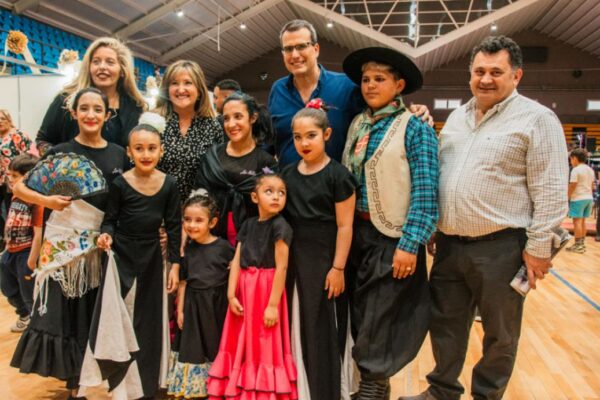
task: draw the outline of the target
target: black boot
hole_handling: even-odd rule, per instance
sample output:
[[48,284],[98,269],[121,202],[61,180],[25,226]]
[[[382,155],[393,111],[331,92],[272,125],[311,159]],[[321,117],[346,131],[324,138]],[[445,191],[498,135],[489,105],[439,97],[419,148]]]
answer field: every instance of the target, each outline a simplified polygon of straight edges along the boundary
[[362,379],[359,385],[359,391],[352,396],[352,399],[359,400],[389,400],[391,387],[390,389],[389,379],[377,380],[366,380]]

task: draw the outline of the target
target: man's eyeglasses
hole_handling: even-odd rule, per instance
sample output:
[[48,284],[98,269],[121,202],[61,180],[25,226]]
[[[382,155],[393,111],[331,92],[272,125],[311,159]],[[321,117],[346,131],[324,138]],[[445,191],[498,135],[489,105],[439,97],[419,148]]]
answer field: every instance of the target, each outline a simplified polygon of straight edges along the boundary
[[295,50],[298,52],[302,52],[308,48],[310,46],[315,45],[311,42],[304,42],[306,43],[302,43],[291,46],[286,46],[282,47],[281,51],[286,54],[291,54]]

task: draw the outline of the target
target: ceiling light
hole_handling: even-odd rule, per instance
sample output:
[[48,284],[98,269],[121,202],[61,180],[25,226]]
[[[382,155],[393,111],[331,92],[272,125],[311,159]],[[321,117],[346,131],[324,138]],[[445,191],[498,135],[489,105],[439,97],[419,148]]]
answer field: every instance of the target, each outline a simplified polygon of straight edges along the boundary
[[498,28],[496,23],[495,22],[491,25],[490,29],[492,32],[496,32]]
[[326,27],[330,29],[333,28],[334,25],[332,20],[330,19],[329,19],[326,25]]
[[242,22],[239,27],[240,27],[241,30],[244,30],[248,27],[247,26],[244,22]]
[[182,9],[178,9],[176,12],[177,17],[182,18],[184,15],[184,11]]

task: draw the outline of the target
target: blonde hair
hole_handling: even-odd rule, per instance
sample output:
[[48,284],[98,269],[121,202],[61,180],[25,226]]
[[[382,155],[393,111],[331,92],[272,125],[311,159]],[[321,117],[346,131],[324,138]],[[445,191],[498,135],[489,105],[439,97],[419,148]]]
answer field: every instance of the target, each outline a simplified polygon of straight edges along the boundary
[[169,98],[169,87],[174,78],[179,72],[183,71],[187,72],[198,91],[198,98],[194,107],[196,114],[203,117],[212,118],[216,116],[209,97],[204,74],[201,68],[196,62],[188,60],[178,60],[168,66],[163,77],[160,88],[160,94],[158,98],[155,111],[166,118],[173,112],[171,100]]
[[134,100],[136,104],[143,109],[147,108],[146,102],[137,87],[135,78],[133,58],[131,52],[127,46],[117,39],[109,37],[102,37],[97,39],[89,45],[83,58],[79,72],[77,77],[63,88],[63,93],[68,96],[67,105],[71,102],[73,97],[79,90],[94,86],[90,74],[90,68],[91,60],[94,54],[99,48],[104,47],[112,49],[117,55],[117,59],[121,69],[121,76],[118,82],[118,88]]
[[11,127],[11,128],[15,128],[10,112],[6,109],[0,109],[0,113],[1,115],[2,113],[9,123]]

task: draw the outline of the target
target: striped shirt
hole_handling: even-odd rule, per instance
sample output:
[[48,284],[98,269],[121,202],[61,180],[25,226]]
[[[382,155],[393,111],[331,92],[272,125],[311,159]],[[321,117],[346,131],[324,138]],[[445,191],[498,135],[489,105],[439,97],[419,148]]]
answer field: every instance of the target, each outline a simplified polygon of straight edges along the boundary
[[[411,176],[411,192],[409,209],[406,220],[402,228],[402,235],[398,243],[397,248],[410,253],[417,254],[419,244],[425,244],[435,230],[438,217],[437,193],[438,189],[438,143],[434,130],[426,124],[412,115],[407,126],[405,136],[405,148]],[[363,163],[370,159],[383,139],[394,117],[388,117],[376,122],[371,130],[365,157]],[[366,187],[365,177],[363,173],[358,191],[356,208],[363,212],[369,212],[367,193],[362,189]]]
[[560,122],[553,112],[540,104],[519,94],[515,89],[510,96],[487,111],[480,122],[476,123],[476,98],[451,113],[440,135],[440,215],[439,230],[448,235],[480,236],[507,228],[526,228],[528,239],[526,249],[531,255],[544,258],[550,256],[553,235],[551,230],[561,223],[567,212],[568,162],[566,143]]

